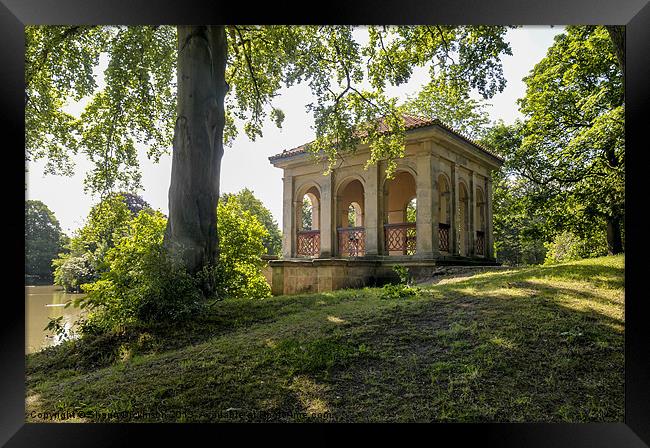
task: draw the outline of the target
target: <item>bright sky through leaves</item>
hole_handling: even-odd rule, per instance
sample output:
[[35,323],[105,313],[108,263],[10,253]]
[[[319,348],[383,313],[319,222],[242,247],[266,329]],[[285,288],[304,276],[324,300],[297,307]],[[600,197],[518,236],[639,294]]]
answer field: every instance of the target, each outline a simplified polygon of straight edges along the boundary
[[[273,167],[268,161],[269,156],[312,140],[314,136],[312,116],[306,112],[305,107],[313,98],[308,87],[304,85],[298,85],[281,89],[274,105],[285,112],[286,116],[282,129],[277,129],[270,120],[264,127],[264,136],[253,143],[241,132],[231,147],[227,147],[222,163],[221,182],[221,193],[233,193],[247,187],[269,208],[280,225],[282,220],[282,170]],[[555,36],[563,31],[563,27],[528,26],[508,31],[507,37],[510,42],[513,55],[502,57],[504,74],[507,84],[506,89],[487,102],[492,105],[488,108],[492,120],[502,119],[509,124],[520,116],[517,110],[516,100],[525,95],[525,86],[521,80],[545,55]],[[43,175],[44,161],[29,162],[27,177],[27,199],[41,200],[53,211],[61,224],[62,230],[69,234],[83,224],[83,219],[97,199],[83,193],[83,177],[92,165],[80,155],[74,158],[76,164],[75,175],[71,177]],[[138,193],[155,208],[167,213],[168,201],[167,197],[171,171],[171,156],[164,156],[157,165],[147,159],[143,147],[139,152],[144,190]],[[401,86],[388,88],[387,94],[402,99],[415,94],[430,79],[426,67],[415,70],[409,82]],[[75,104],[70,104],[69,112],[79,114],[85,101]],[[360,28],[355,35],[367,39],[366,29]]]

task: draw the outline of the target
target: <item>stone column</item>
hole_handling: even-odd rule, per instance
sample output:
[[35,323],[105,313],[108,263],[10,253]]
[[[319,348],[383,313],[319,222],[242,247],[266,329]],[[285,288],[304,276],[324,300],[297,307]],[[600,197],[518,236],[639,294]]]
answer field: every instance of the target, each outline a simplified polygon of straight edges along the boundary
[[450,196],[451,202],[450,225],[450,255],[455,255],[459,254],[459,236],[457,227],[460,218],[458,204],[459,200],[458,195],[459,192],[457,175],[455,162],[451,162],[451,189]]
[[417,168],[416,183],[417,212],[416,217],[416,244],[417,242],[416,255],[419,258],[432,258],[437,255],[437,235],[434,228],[437,224],[437,193],[437,188],[434,176],[434,172],[432,152],[431,148],[432,142],[428,141],[423,143],[425,147],[424,151],[416,155],[416,164]]
[[365,252],[366,256],[379,256],[380,244],[379,238],[381,229],[380,209],[379,201],[381,196],[379,190],[379,167],[377,163],[368,167],[368,174],[366,178],[366,183],[364,193],[364,204],[365,208],[364,212],[365,234],[366,239],[365,244]]
[[283,229],[282,250],[283,258],[287,259],[293,257],[296,237],[295,233],[296,227],[296,219],[294,199],[294,178],[285,171],[285,175],[283,179]]
[[487,175],[485,187],[486,197],[486,233],[485,237],[486,251],[486,257],[492,259],[494,258],[493,229],[493,214],[492,185],[492,181],[491,172]]
[[331,258],[333,254],[333,224],[334,220],[333,213],[333,174],[332,173],[322,176],[321,189],[321,204],[320,211],[321,217],[320,240],[320,258]]

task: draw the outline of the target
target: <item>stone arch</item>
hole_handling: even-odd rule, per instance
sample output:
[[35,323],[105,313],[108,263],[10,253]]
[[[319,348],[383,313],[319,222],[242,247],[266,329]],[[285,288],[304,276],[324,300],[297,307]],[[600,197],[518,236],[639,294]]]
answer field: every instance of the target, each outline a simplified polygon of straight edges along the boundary
[[392,179],[384,178],[382,187],[383,191],[384,229],[384,250],[387,255],[414,255],[416,250],[416,226],[414,222],[409,222],[407,215],[408,205],[417,195],[416,173],[412,168],[406,165],[399,165]]
[[[317,230],[321,228],[320,218],[321,218],[320,210],[321,192],[320,187],[315,181],[306,181],[296,189],[296,205],[295,209],[296,219],[296,228],[299,230]],[[303,212],[302,203],[306,196],[311,204],[311,224],[309,229],[304,228]]]
[[[337,231],[337,251],[340,256],[349,257],[353,257],[365,255],[365,183],[362,177],[357,175],[352,175],[346,177],[337,183],[336,194],[335,219]],[[349,222],[351,207],[354,211],[354,223]]]

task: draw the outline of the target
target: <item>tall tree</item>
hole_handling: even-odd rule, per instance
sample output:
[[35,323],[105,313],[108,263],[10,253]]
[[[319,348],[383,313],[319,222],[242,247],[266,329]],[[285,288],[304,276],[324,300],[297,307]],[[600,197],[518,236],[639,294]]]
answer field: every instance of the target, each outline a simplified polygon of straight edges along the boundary
[[[39,27],[26,28],[26,139],[28,159],[47,157],[50,171],[71,173],[71,155],[82,151],[96,164],[85,185],[91,191],[100,192],[126,186],[137,186],[140,181],[135,143],[147,144],[149,156],[156,159],[166,152],[173,131],[172,179],[169,194],[169,217],[164,246],[193,273],[218,258],[216,210],[219,193],[219,175],[224,143],[232,143],[239,122],[251,140],[259,136],[267,115],[280,127],[285,114],[271,104],[279,88],[306,81],[317,99],[307,107],[314,115],[316,140],[309,148],[316,154],[325,155],[332,165],[341,153],[353,149],[359,143],[367,143],[371,149],[370,164],[386,158],[390,171],[404,150],[403,122],[394,98],[385,97],[385,86],[407,82],[414,67],[429,65],[432,79],[443,79],[457,88],[476,89],[487,98],[505,87],[499,56],[510,53],[503,26],[430,26],[368,27],[369,40],[363,47],[354,39],[352,26],[178,26],[109,27],[101,26]],[[79,120],[64,110],[66,100],[92,96]],[[108,65],[104,73],[105,88],[99,91],[93,71],[105,53]],[[361,89],[364,79],[370,83],[371,90]]]
[[219,200],[227,202],[231,198],[235,197],[243,210],[248,212],[259,220],[262,225],[266,228],[268,235],[263,238],[263,244],[266,249],[268,254],[276,255],[280,253],[282,236],[278,225],[269,209],[265,207],[262,201],[255,196],[253,191],[245,187],[244,189],[235,194],[229,193],[222,195]]
[[53,271],[52,260],[56,258],[66,241],[66,236],[62,231],[59,223],[54,214],[43,202],[36,200],[27,200],[25,204],[25,275],[34,276],[41,280],[51,281]]
[[[524,80],[527,86],[526,96],[520,100],[520,109],[526,118],[521,146],[514,155],[519,174],[538,186],[538,201],[556,204],[565,210],[563,221],[571,222],[571,218],[580,217],[579,221],[594,223],[601,221],[605,223],[610,254],[623,252],[624,183],[625,167],[623,74],[617,60],[616,49],[606,28],[601,26],[572,26],[567,28],[566,33],[559,35],[545,57]],[[558,227],[568,224],[556,220]]]
[[490,123],[489,115],[486,109],[487,105],[481,101],[471,98],[467,90],[450,84],[440,79],[435,79],[426,85],[413,97],[409,97],[402,107],[405,112],[439,120],[472,139],[480,139],[485,133]]

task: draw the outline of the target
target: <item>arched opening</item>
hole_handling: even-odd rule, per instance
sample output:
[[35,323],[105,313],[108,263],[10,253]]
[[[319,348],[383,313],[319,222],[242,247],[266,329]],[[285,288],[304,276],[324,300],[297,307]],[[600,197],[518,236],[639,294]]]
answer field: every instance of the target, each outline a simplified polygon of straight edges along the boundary
[[296,250],[297,256],[314,257],[318,256],[320,252],[320,194],[316,186],[312,186],[303,193],[300,201],[296,204],[297,226],[297,239]]
[[450,252],[450,239],[451,217],[451,195],[449,183],[445,175],[441,174],[438,179],[438,190],[439,196],[438,201],[439,207],[438,211],[439,221],[438,239],[439,237],[439,250],[443,252]]
[[459,245],[459,254],[462,256],[469,256],[469,240],[468,236],[469,226],[469,212],[468,208],[469,198],[467,190],[463,182],[459,182],[459,221],[458,225]]
[[337,218],[336,222],[338,237],[338,252],[340,256],[348,257],[365,256],[365,238],[364,215],[364,185],[357,179],[351,179],[339,185],[337,197]]
[[387,179],[384,185],[385,220],[384,229],[384,244],[386,255],[414,255],[416,251],[416,219],[417,213],[416,192],[416,185],[414,176],[409,171],[397,171],[393,179]]
[[476,192],[476,212],[475,217],[476,227],[476,231],[475,254],[481,256],[485,256],[485,243],[486,221],[486,205],[483,193],[481,189],[477,187]]

